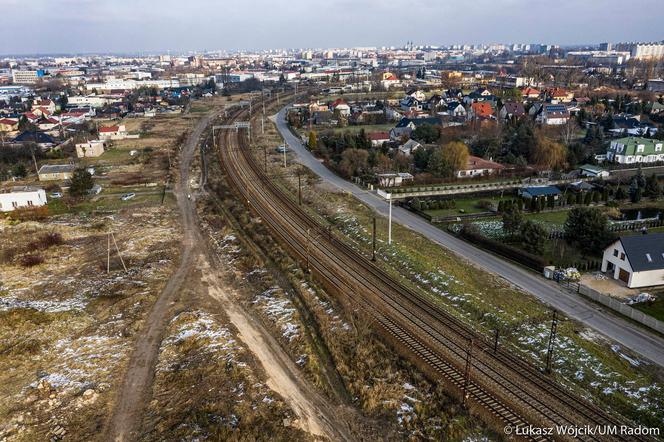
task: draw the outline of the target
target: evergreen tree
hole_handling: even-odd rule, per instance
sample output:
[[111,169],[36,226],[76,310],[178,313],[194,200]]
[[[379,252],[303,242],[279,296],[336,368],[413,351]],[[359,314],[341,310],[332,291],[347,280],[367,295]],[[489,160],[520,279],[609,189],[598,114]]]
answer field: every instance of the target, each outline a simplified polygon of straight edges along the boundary
[[658,181],[657,177],[654,173],[646,179],[646,184],[644,190],[644,195],[652,199],[657,199],[661,194],[661,188]]
[[94,184],[91,174],[83,168],[79,168],[75,170],[71,179],[71,183],[69,191],[71,195],[76,196],[83,196],[87,195],[92,188]]

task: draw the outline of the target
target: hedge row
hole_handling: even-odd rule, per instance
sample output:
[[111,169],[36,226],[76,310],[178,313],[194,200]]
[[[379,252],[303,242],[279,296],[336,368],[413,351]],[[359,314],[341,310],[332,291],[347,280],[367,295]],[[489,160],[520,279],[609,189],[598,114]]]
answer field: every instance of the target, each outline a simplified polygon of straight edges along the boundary
[[545,260],[539,256],[529,253],[508,244],[491,239],[477,233],[470,231],[464,227],[459,233],[463,238],[486,249],[494,252],[519,263],[535,270],[541,272],[547,264]]

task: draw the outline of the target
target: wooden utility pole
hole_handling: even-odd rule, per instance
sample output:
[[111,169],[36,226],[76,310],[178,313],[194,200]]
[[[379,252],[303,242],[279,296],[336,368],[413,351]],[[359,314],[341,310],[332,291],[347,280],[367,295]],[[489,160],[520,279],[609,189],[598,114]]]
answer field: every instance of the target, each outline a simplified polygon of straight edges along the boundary
[[116,249],[116,251],[119,257],[125,272],[127,272],[127,268],[125,264],[118,246],[114,235],[112,231],[111,230],[110,234]]
[[107,235],[107,273],[110,273],[110,231]]

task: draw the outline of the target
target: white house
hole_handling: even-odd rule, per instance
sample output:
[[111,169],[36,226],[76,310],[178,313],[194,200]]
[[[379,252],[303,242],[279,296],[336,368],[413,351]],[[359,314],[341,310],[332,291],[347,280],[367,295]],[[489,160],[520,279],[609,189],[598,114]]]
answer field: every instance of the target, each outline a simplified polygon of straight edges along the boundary
[[409,139],[409,140],[399,146],[398,149],[399,152],[404,155],[409,156],[415,151],[422,146],[421,145],[421,144],[415,140],[411,139]]
[[501,173],[499,172],[505,167],[501,164],[475,156],[469,156],[466,167],[457,171],[456,174],[457,178],[469,178],[483,176]]
[[25,186],[17,186],[6,190],[0,191],[0,211],[7,212],[22,208],[26,208],[39,207],[43,206],[47,203],[46,194],[44,190],[40,188]]
[[604,252],[601,270],[613,278],[625,282],[629,288],[633,288],[664,285],[664,233],[656,233],[621,237],[606,248]]
[[78,158],[91,157],[98,157],[102,155],[105,151],[106,143],[104,140],[92,140],[85,143],[79,143],[75,145]]
[[99,133],[99,138],[102,140],[121,140],[127,138],[128,134],[125,125],[118,125],[120,126],[100,127],[98,131]]

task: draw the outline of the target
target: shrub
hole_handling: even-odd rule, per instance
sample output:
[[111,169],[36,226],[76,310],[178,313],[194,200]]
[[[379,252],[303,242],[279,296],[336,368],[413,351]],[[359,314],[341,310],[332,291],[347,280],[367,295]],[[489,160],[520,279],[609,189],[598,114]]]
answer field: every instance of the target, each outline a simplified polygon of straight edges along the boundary
[[20,262],[21,266],[26,267],[32,267],[43,263],[45,261],[44,260],[43,256],[39,255],[35,255],[29,254],[31,255],[25,255],[20,258]]
[[493,203],[491,201],[487,200],[481,200],[477,202],[477,206],[480,208],[488,210],[489,209],[493,206]]
[[51,232],[40,236],[38,239],[33,241],[28,244],[28,250],[32,251],[37,250],[44,250],[54,246],[63,245],[64,241],[61,234],[55,232]]

